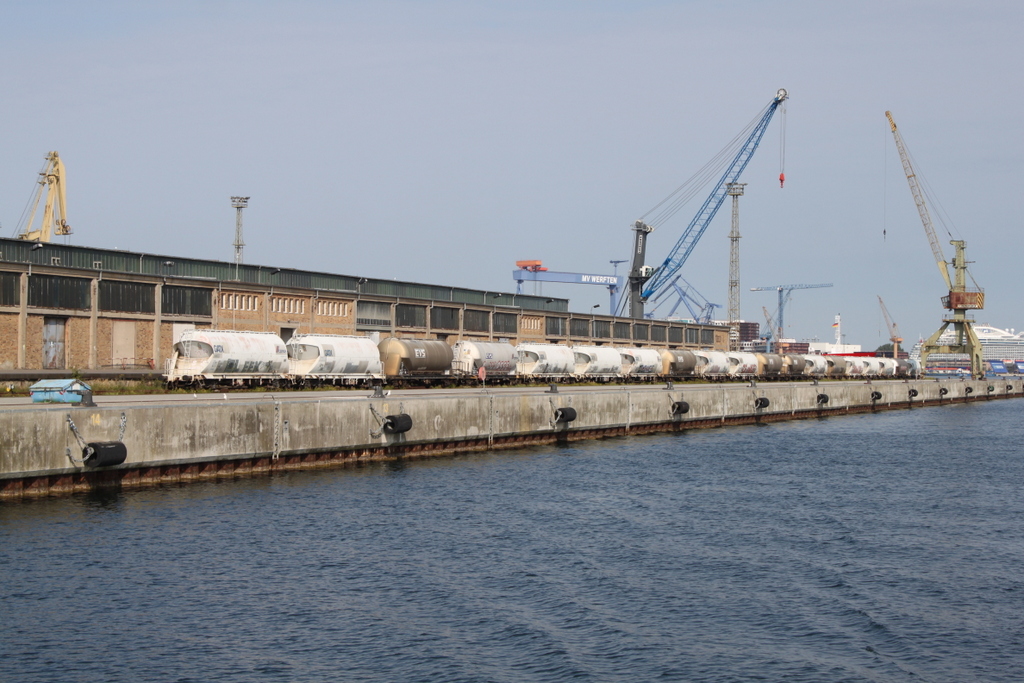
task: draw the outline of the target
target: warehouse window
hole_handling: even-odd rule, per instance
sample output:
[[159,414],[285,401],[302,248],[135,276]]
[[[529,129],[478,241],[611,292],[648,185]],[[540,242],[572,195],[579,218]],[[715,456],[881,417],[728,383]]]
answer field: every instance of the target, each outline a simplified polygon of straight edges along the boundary
[[651,329],[651,341],[658,342],[666,342],[666,334],[667,328],[664,326],[654,325]]
[[482,332],[489,332],[490,327],[489,312],[477,310],[468,309],[463,312],[463,327],[465,331]]
[[212,316],[212,289],[172,286],[167,285],[162,288],[161,299],[161,312],[168,315],[183,315]]
[[232,293],[221,293],[221,309],[225,310],[246,311],[255,311],[259,310],[259,297],[255,295],[240,294]]
[[590,336],[590,320],[586,319],[572,318],[570,321],[570,335],[576,337],[586,337]]
[[700,330],[695,328],[686,328],[686,344],[698,344],[700,340]]
[[631,339],[630,328],[630,323],[622,322],[615,322],[613,328],[613,334],[615,339]]
[[669,327],[669,343],[677,343],[675,344],[683,343],[683,329],[676,327]]
[[493,314],[493,331],[496,333],[516,334],[518,332],[517,315],[509,313],[496,313]]
[[316,303],[316,311],[317,315],[327,317],[347,317],[349,314],[349,303],[330,300],[318,299]]
[[442,307],[432,307],[430,313],[430,319],[431,327],[435,329],[452,330],[459,330],[459,309]]
[[596,338],[610,338],[611,334],[611,325],[610,321],[605,321],[595,320],[593,326],[593,336]]
[[44,308],[87,309],[91,308],[90,281],[86,279],[55,276],[34,275],[29,278],[28,305],[33,307]]
[[395,321],[397,327],[426,327],[426,307],[421,305],[401,304],[395,305]]
[[305,313],[305,299],[294,297],[287,297],[273,296],[270,301],[272,312],[278,313],[293,314],[301,315]]
[[110,280],[101,280],[98,286],[98,309],[105,311],[110,311],[134,313],[155,313],[155,289],[154,285],[144,283]]
[[701,341],[702,345],[710,346],[714,344],[714,329],[700,329]]
[[356,321],[357,325],[361,325],[383,327],[390,327],[392,314],[390,304],[381,302],[361,301],[356,302]]
[[0,273],[0,305],[5,306],[18,306],[20,303],[20,276],[16,273]]
[[636,324],[633,329],[634,339],[646,341],[649,337],[649,326],[645,324]]
[[567,327],[565,318],[557,317],[545,317],[545,334],[549,336],[565,336]]

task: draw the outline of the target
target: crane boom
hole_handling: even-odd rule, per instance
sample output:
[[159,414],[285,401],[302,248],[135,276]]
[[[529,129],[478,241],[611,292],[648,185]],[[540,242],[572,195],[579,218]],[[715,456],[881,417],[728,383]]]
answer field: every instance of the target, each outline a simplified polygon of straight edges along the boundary
[[776,110],[788,97],[786,89],[779,89],[754,126],[751,132],[697,213],[660,266],[650,272],[650,267],[642,265],[646,249],[646,236],[654,229],[641,221],[637,221],[633,228],[635,232],[633,260],[633,266],[630,272],[630,317],[643,318],[643,303],[663,289],[667,289],[723,203],[727,194],[727,186],[737,181],[757,148]]
[[924,228],[939,269],[948,289],[952,289],[953,285],[942,249],[933,226],[931,218],[922,192],[901,136],[890,111],[886,111],[885,114],[889,122],[909,185]]
[[890,335],[890,340],[893,345],[893,359],[899,359],[899,345],[903,340],[897,325],[891,318],[882,298],[878,296],[879,303]]
[[[53,235],[66,235],[71,233],[71,228],[66,221],[65,168],[57,152],[53,151],[46,156],[47,162],[40,174],[36,193],[28,220],[18,238],[24,240],[44,242],[50,242]],[[44,188],[47,192],[41,226],[37,229],[33,229],[34,217]]]

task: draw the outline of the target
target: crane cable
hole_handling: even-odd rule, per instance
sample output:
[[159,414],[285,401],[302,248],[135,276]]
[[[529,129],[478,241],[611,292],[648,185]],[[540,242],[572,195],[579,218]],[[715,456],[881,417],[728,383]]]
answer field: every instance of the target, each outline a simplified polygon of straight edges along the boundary
[[[12,238],[31,230],[32,226],[27,224],[29,219],[30,211],[31,206],[33,212],[37,207],[40,199],[45,181],[37,178],[36,182],[37,186],[31,192],[15,227]],[[37,175],[38,178],[44,176],[50,163],[49,159],[47,159]]]
[[780,189],[784,187],[785,177],[784,171],[785,167],[786,135],[786,116],[787,110],[785,101],[780,105],[781,111],[780,142],[780,176],[779,174]]
[[[639,218],[655,228],[663,224],[678,212],[704,188],[724,171],[732,161],[754,128],[763,117],[770,103],[739,133],[732,140],[698,171],[647,212]],[[646,220],[651,214],[655,214],[650,220]]]

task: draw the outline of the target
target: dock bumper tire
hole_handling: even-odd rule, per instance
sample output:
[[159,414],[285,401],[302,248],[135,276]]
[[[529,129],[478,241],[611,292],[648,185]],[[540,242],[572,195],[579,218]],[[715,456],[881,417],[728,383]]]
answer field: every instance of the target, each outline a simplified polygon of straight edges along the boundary
[[872,401],[877,401],[882,399],[882,395],[881,392],[875,391],[873,391],[870,397]]
[[757,397],[754,402],[755,409],[766,409],[770,404],[770,400],[766,397]]
[[382,432],[389,434],[399,434],[407,432],[412,429],[413,423],[411,416],[404,413],[386,416],[382,424]]
[[571,407],[564,407],[555,409],[555,423],[571,423],[577,419],[577,411]]
[[672,403],[671,410],[672,415],[675,416],[683,415],[689,412],[690,406],[686,401],[677,401]]
[[82,457],[85,465],[90,468],[107,467],[119,465],[125,462],[127,455],[125,443],[118,441],[112,442],[88,442],[82,452]]
[[816,403],[820,406],[826,405],[829,401],[829,396],[823,393],[816,396]]

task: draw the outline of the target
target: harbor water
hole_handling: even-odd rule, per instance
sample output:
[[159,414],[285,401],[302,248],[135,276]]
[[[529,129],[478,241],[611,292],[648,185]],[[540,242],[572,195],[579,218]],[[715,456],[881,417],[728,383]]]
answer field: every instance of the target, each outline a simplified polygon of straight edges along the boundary
[[1018,401],[991,402],[587,442],[528,449],[0,505],[0,681],[481,681],[1018,681],[1024,668],[1024,512],[1021,412]]

